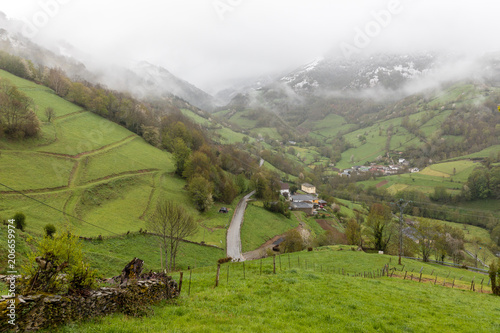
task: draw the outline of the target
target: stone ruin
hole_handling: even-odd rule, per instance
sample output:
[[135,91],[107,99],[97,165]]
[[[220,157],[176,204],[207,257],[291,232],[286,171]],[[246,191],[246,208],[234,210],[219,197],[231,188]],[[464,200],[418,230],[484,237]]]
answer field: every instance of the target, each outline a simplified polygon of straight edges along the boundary
[[[123,270],[121,275],[102,281],[115,286],[109,287],[102,287],[91,291],[86,295],[58,295],[45,293],[25,296],[15,295],[15,325],[9,324],[7,320],[1,320],[0,325],[0,332],[9,331],[29,332],[53,327],[70,322],[84,320],[119,312],[137,316],[137,309],[142,309],[163,300],[173,299],[179,296],[180,291],[176,282],[164,273],[151,272],[142,274],[143,261],[135,257]],[[6,296],[0,296],[0,318],[6,318],[9,310],[7,307],[12,299]]]

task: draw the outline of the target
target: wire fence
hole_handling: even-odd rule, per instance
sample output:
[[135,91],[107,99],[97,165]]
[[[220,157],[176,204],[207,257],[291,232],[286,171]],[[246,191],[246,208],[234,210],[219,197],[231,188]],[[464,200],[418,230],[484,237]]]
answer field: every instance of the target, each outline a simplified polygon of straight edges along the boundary
[[318,261],[306,256],[283,254],[257,260],[238,262],[229,262],[212,266],[189,269],[189,294],[191,290],[191,276],[198,273],[213,274],[212,286],[217,287],[221,285],[230,286],[232,282],[254,278],[258,276],[267,277],[274,275],[278,275],[283,272],[295,270],[304,270],[322,274],[334,275],[333,274],[356,278],[374,279],[385,278],[397,278],[422,283],[438,285],[455,289],[468,290],[483,293],[491,293],[489,276],[475,276],[459,274],[450,271],[446,273],[430,267],[423,267],[419,270],[414,268],[405,270],[405,266],[392,266],[390,262],[381,267],[355,271],[347,265],[326,264],[322,261]]

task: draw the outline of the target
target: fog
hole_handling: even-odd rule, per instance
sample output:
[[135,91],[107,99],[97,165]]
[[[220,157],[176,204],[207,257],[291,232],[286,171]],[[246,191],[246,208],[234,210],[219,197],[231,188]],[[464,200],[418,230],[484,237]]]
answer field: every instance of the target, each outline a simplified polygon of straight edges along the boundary
[[394,52],[401,53],[431,51],[460,53],[472,57],[499,50],[497,39],[500,34],[499,2],[491,0],[458,1],[454,0],[342,0],[338,1],[324,0],[307,1],[303,0],[140,0],[105,1],[89,0],[28,0],[20,1],[0,0],[0,9],[10,17],[23,20],[25,24],[25,35],[37,42],[49,46],[63,40],[101,64],[117,64],[126,65],[134,61],[144,60],[164,67],[174,74],[212,94],[238,79],[264,76],[270,73],[286,72],[319,57],[332,54],[348,57],[354,54],[368,54],[374,52]]

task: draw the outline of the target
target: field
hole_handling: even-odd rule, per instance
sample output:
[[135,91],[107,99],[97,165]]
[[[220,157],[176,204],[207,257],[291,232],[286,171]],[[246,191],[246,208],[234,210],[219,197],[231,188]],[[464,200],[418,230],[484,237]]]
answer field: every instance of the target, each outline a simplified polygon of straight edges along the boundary
[[[154,307],[154,315],[144,318],[133,318],[117,314],[94,321],[70,325],[54,330],[58,332],[135,332],[139,325],[146,332],[319,332],[403,332],[491,332],[500,330],[498,299],[491,295],[467,290],[473,277],[477,282],[477,291],[483,276],[465,271],[407,260],[403,261],[405,272],[423,272],[423,278],[433,280],[420,283],[393,277],[380,277],[374,278],[354,277],[353,274],[380,271],[385,264],[395,263],[398,258],[375,254],[367,254],[334,247],[312,252],[301,252],[276,258],[277,274],[273,274],[272,258],[263,259],[262,266],[259,261],[245,262],[245,276],[242,262],[222,266],[219,287],[214,288],[215,266],[193,270],[190,287],[185,280],[183,287],[183,296],[173,304],[164,304]],[[449,284],[455,279],[454,288],[441,286],[447,275]],[[437,284],[432,283],[437,274],[438,278]],[[343,268],[345,275],[340,274]]]
[[282,234],[291,229],[295,228],[299,223],[292,213],[292,219],[288,219],[282,215],[270,212],[261,207],[261,203],[254,202],[248,204],[241,230],[241,236],[242,252],[246,252],[254,250],[267,241],[276,235]]
[[456,161],[433,164],[416,173],[408,173],[404,174],[379,177],[375,180],[364,181],[359,183],[368,186],[374,186],[385,180],[389,181],[381,187],[388,189],[390,193],[394,194],[402,190],[418,190],[428,194],[433,193],[435,187],[444,186],[450,194],[458,194],[471,173],[480,164],[470,160],[466,159]]

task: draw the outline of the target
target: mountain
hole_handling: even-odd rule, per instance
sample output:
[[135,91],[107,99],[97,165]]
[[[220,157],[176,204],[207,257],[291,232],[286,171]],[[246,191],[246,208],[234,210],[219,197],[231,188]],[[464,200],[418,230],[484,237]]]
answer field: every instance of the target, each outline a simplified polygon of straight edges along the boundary
[[424,77],[436,67],[437,58],[432,54],[412,55],[388,55],[378,54],[367,57],[361,57],[350,59],[337,57],[329,58],[320,58],[282,77],[280,81],[288,85],[298,92],[338,91],[359,90],[374,88],[381,88],[393,90],[398,90],[407,82]]
[[129,86],[126,90],[131,91],[135,91],[141,95],[154,95],[159,96],[173,94],[187,101],[191,104],[203,110],[211,111],[216,105],[215,98],[188,82],[177,77],[161,66],[157,66],[145,61],[141,61],[132,65],[130,71],[137,76],[137,82],[132,82],[133,86]]
[[51,68],[58,67],[65,71],[68,76],[77,80],[84,80],[96,84],[104,85],[112,89],[127,91],[136,97],[179,98],[198,108],[210,111],[216,106],[215,98],[188,82],[177,77],[164,68],[144,61],[134,63],[128,67],[110,63],[106,63],[96,59],[90,55],[65,41],[58,41],[43,46],[34,42],[22,35],[22,22],[9,19],[0,11],[0,50],[30,60],[36,65],[41,65]]

